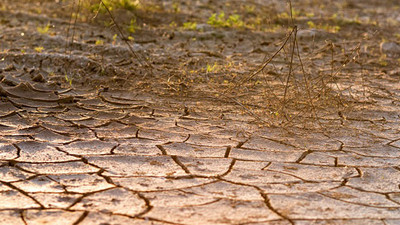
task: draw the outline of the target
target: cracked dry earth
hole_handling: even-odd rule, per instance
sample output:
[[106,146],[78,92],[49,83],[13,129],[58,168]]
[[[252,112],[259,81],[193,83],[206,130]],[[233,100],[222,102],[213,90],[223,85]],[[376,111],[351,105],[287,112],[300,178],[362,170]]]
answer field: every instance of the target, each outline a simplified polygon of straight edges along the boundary
[[[61,81],[65,78],[61,72],[64,64],[68,64],[78,72],[94,73],[90,63],[95,63],[84,56],[68,61],[68,56],[56,51],[40,53],[31,52],[20,53],[21,46],[28,46],[29,42],[11,42],[23,32],[33,40],[44,41],[47,47],[57,42],[56,38],[38,34],[34,28],[22,28],[17,25],[31,21],[42,22],[50,18],[23,12],[2,12],[2,49],[17,49],[1,53],[0,114],[0,224],[155,224],[250,224],[254,225],[319,224],[368,224],[393,225],[400,224],[400,165],[399,106],[381,96],[374,96],[374,109],[366,111],[362,119],[349,118],[331,132],[313,131],[296,128],[285,129],[260,127],[241,116],[233,116],[216,119],[205,114],[169,107],[160,103],[157,95],[136,92],[122,88],[91,88],[76,84],[71,87]],[[392,81],[383,79],[381,85],[387,92],[398,93],[399,89]],[[76,48],[94,52],[98,50],[98,46],[91,48],[84,44],[77,44]],[[109,52],[117,51],[110,46]],[[57,24],[64,21],[53,20]]]

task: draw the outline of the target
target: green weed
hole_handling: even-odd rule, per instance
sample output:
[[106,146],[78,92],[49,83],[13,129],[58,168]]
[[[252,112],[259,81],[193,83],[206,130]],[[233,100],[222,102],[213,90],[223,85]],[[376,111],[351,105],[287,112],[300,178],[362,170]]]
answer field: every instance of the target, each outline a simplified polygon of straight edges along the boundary
[[245,11],[248,13],[254,13],[256,8],[254,5],[245,5]]
[[40,46],[36,47],[35,46],[34,50],[39,53],[41,53],[44,49],[44,47]]
[[66,73],[65,75],[65,79],[69,84],[71,87],[72,85],[73,78],[69,78]]
[[188,30],[197,30],[197,23],[195,22],[185,22],[183,25],[183,29]]
[[50,24],[49,22],[47,25],[42,27],[40,26],[37,27],[37,31],[41,34],[47,34],[49,31],[51,25]]
[[[132,11],[136,10],[139,6],[139,1],[137,0],[102,0],[109,10],[112,11],[118,9],[125,9],[131,11]],[[84,7],[93,13],[98,13],[103,14],[107,13],[107,10],[102,5],[101,1],[96,1],[96,3],[93,3],[93,1],[86,1]]]
[[104,43],[104,41],[102,40],[98,40],[100,39],[96,40],[95,45],[103,45]]
[[137,24],[136,18],[134,17],[130,20],[130,24],[128,28],[128,32],[131,33],[135,33],[136,31],[137,29],[138,31],[139,27]]
[[174,21],[172,21],[169,25],[170,28],[176,28],[178,26],[176,22]]
[[386,67],[388,65],[387,58],[386,54],[382,54],[379,59],[378,62],[381,66]]
[[179,13],[181,11],[179,3],[180,2],[174,1],[172,5],[173,11],[175,13]]
[[307,24],[310,29],[321,29],[331,33],[336,33],[340,31],[340,26],[332,26],[328,24],[318,24],[318,25],[311,21],[308,21]]
[[[290,14],[286,13],[288,12],[282,12],[284,13],[280,13],[278,16],[279,19],[289,19],[291,17]],[[291,13],[292,17],[295,18],[301,15],[301,12],[292,8]]]
[[220,67],[216,62],[212,65],[208,64],[207,63],[206,72],[207,73],[214,73],[219,71]]
[[218,14],[215,13],[210,16],[207,23],[212,26],[217,27],[228,27],[241,28],[245,26],[245,25],[244,21],[240,18],[240,15],[236,14],[230,15],[226,20],[225,15],[225,13],[223,12],[221,12]]
[[113,41],[112,40],[112,45],[115,45],[117,40],[117,36],[119,35],[115,34],[114,34],[112,39]]
[[[116,9],[125,9],[131,11],[133,11],[137,9],[139,5],[139,1],[137,0],[102,0],[107,7],[108,7],[110,11],[112,11]],[[101,6],[102,2],[98,2],[100,3],[90,4],[86,7],[89,8],[90,11],[95,12],[103,13],[103,14],[107,12],[105,8]]]

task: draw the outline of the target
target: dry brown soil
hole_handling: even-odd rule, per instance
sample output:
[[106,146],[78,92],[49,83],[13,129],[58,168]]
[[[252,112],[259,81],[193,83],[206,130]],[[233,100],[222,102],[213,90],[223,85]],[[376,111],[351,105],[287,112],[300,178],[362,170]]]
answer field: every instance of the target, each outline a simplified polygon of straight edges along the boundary
[[[399,134],[400,88],[400,3],[396,0],[300,0],[291,2],[274,0],[204,0],[182,1],[167,0],[139,1],[137,7],[109,5],[114,20],[104,8],[91,7],[100,2],[93,0],[1,0],[0,8],[0,224],[383,224],[400,224],[400,138]],[[209,23],[209,17],[225,14],[219,25]]]

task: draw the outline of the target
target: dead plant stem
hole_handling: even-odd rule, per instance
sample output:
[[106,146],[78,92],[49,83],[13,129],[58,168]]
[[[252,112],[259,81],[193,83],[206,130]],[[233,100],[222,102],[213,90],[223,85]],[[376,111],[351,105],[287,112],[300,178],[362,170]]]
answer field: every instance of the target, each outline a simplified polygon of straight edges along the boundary
[[77,11],[75,16],[73,29],[72,32],[71,44],[73,45],[75,35],[76,25],[79,13],[80,13],[80,10],[81,0],[78,0],[78,2]]
[[122,39],[128,47],[133,56],[137,59],[140,65],[144,66],[144,65],[152,69],[154,68],[148,63],[146,59],[142,60],[140,56],[134,51],[132,46],[131,45],[128,41],[128,40],[125,36],[122,30],[116,21],[113,15],[106,4],[105,4],[103,0],[100,0],[101,3],[105,8],[120,34],[122,38]]
[[291,55],[289,67],[289,70],[285,86],[284,94],[282,103],[282,107],[281,111],[283,114],[284,108],[285,110],[286,100],[287,93],[289,86],[289,82],[292,74],[293,66],[294,53],[295,49],[297,34],[297,26],[295,26],[294,29],[294,33],[292,47],[291,51]]
[[69,19],[69,21],[67,29],[66,40],[64,53],[67,54],[67,53],[69,49],[69,34],[71,26],[73,14],[75,3],[75,1],[73,1],[72,4],[71,11]]
[[277,51],[260,66],[261,67],[249,75],[241,79],[237,84],[225,91],[224,92],[224,93],[228,93],[240,86],[244,83],[251,79],[265,69],[265,68],[277,55],[286,45],[288,41],[292,35],[295,30],[297,30],[297,26],[293,28],[289,34],[288,34],[283,43]]
[[316,108],[314,104],[309,83],[308,77],[307,77],[308,75],[305,70],[304,65],[301,58],[300,54],[298,41],[296,39],[295,43],[296,43],[297,54],[300,64],[304,79],[304,84],[307,92],[307,96],[309,100],[311,107],[311,109],[316,121],[317,121],[321,128],[322,128],[322,125],[319,119]]

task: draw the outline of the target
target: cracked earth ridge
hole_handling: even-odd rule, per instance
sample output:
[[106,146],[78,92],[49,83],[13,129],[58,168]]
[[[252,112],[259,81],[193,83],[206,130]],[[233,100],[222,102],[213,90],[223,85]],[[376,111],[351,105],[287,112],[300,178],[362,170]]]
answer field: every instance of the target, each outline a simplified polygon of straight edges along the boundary
[[[400,140],[397,134],[398,117],[396,113],[399,107],[387,104],[386,100],[377,97],[376,104],[387,110],[376,111],[368,115],[368,119],[349,118],[339,132],[325,133],[309,133],[299,129],[289,133],[277,128],[259,128],[244,121],[231,119],[212,120],[203,115],[153,106],[152,96],[141,95],[120,89],[102,89],[66,88],[50,80],[48,72],[41,67],[60,67],[66,56],[55,57],[43,54],[2,54],[0,91],[1,96],[0,113],[0,224],[63,224],[289,224],[400,224]],[[83,68],[92,62],[86,58],[87,62],[73,61],[74,66]],[[382,83],[390,91],[398,91],[396,87]],[[385,115],[384,122],[380,115]]]

